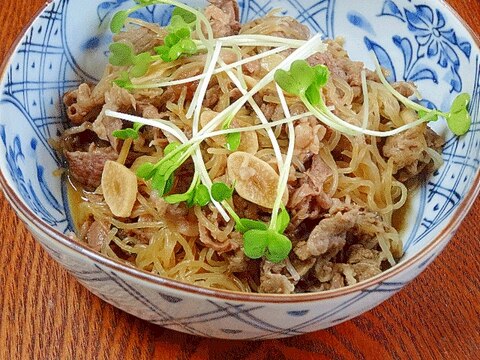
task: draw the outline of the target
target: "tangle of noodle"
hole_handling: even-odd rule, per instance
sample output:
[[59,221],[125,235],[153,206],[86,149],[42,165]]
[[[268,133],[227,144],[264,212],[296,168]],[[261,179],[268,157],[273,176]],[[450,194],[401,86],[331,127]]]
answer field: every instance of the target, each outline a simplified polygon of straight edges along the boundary
[[[132,215],[126,219],[113,216],[101,193],[101,187],[92,193],[78,189],[75,214],[81,238],[86,239],[85,231],[89,220],[105,224],[108,230],[99,251],[103,254],[145,271],[196,285],[244,292],[259,291],[259,263],[254,269],[244,268],[235,271],[236,261],[242,262],[241,239],[234,231],[234,222],[221,222],[215,207],[187,209],[184,205],[168,205],[153,192],[149,184],[139,180],[139,189]],[[327,196],[355,204],[379,215],[388,230],[376,237],[375,244],[391,264],[402,255],[402,245],[399,234],[392,226],[392,214],[406,203],[407,197],[407,186],[395,178],[395,163],[381,155],[382,141],[366,136],[346,136],[330,129],[326,129],[315,120],[306,120],[312,127],[310,149],[295,149],[289,183],[304,178],[306,169],[305,154],[310,151],[316,153],[331,171],[322,189]],[[404,108],[386,88],[370,76],[364,86],[369,94],[359,93],[359,87],[353,87],[343,78],[334,74],[323,91],[327,105],[333,107],[335,114],[353,124],[361,126],[364,118],[363,97],[368,96],[368,127],[377,131],[398,127],[417,118],[416,114]],[[161,115],[187,133],[191,131],[191,120],[186,117],[192,84],[180,85],[177,101],[166,100],[162,105],[158,102],[169,89],[138,89],[133,92],[137,103],[151,103],[156,109],[165,108]],[[134,84],[142,85],[192,77],[203,72],[206,54],[198,54],[169,63],[158,61],[153,64],[146,75],[139,79],[134,79]],[[207,139],[201,146],[206,168],[212,180],[226,180],[227,158],[230,152],[224,147],[225,140],[221,137]],[[255,155],[278,171],[274,150],[265,129],[242,134],[242,149]],[[133,171],[143,162],[162,158],[164,148],[172,139],[158,130],[148,143],[137,140],[130,151],[141,154],[131,167]],[[220,112],[231,104],[235,87],[224,72],[212,76],[206,98],[216,97],[215,105],[208,111]],[[257,20],[241,28],[243,34],[272,34],[277,30],[279,18],[268,16],[263,20]],[[263,49],[251,46],[221,50],[221,58],[227,64],[237,61],[240,55],[245,57],[257,54]],[[276,112],[280,103],[273,84],[268,84],[256,99],[261,102],[263,111],[273,106]],[[104,96],[111,88],[111,82],[121,70],[108,65],[104,78],[93,89],[94,96]],[[259,120],[250,107],[244,107],[235,118],[234,127],[258,124]],[[284,155],[288,146],[287,125],[272,129]],[[166,34],[156,26],[133,19],[131,27],[146,26],[161,37]],[[241,74],[249,87],[258,81],[264,70],[251,74]],[[425,146],[425,151],[438,168],[441,164],[441,157],[435,150]],[[287,268],[297,282],[301,276],[295,262],[287,259]],[[268,61],[278,63],[289,54],[281,53],[261,61],[268,67],[274,67]],[[303,108],[296,97],[286,96],[290,109]],[[124,143],[119,162],[124,163],[128,160],[130,145]],[[253,204],[243,201],[243,210],[246,215],[259,209]],[[342,58],[344,53],[340,46],[334,46],[331,51],[334,58]],[[283,111],[269,115],[271,120],[283,119]],[[74,128],[66,131],[63,137],[74,136]],[[374,225],[365,231],[377,232]],[[354,280],[345,274],[349,284]],[[154,110],[152,118],[160,114]]]

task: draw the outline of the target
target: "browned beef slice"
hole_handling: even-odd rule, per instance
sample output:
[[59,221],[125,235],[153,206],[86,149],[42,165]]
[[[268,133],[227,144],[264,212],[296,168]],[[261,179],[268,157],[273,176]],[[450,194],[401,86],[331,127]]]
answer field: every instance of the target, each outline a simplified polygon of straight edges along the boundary
[[281,274],[264,274],[261,278],[261,284],[260,282],[259,292],[263,293],[286,294],[292,293],[294,289],[294,285],[290,282],[286,276]]
[[310,32],[308,27],[302,24],[292,17],[286,16],[275,16],[271,14],[264,17],[256,19],[247,23],[242,26],[241,33],[250,33],[275,36],[293,39],[306,40],[310,37]]
[[89,227],[86,232],[85,239],[90,247],[91,247],[95,250],[99,251],[104,243],[106,241],[109,229],[109,225],[98,221],[94,221]]
[[79,125],[86,121],[93,121],[100,113],[103,103],[103,97],[96,97],[92,95],[93,85],[83,83],[76,89],[65,93],[63,100],[66,107],[67,115],[72,124]]
[[81,151],[65,152],[65,156],[68,163],[69,172],[71,177],[82,185],[88,190],[95,190],[100,184],[104,165],[107,160],[116,160],[118,156],[115,150],[110,147],[106,148],[98,148],[91,146],[88,152]]
[[235,250],[234,254],[229,256],[225,254],[225,256],[228,260],[228,267],[229,271],[234,272],[243,272],[247,271],[248,267],[248,259],[245,254],[243,250],[244,249],[239,248]]
[[211,24],[214,37],[218,38],[237,34],[240,29],[239,16],[239,8],[236,0],[211,0],[209,6],[205,10],[205,15]]
[[293,292],[295,287],[294,284],[284,275],[280,273],[285,269],[285,264],[281,263],[279,264],[275,264],[265,260],[261,268],[260,284],[259,288],[259,292],[263,293],[284,294],[288,294]]
[[314,155],[312,158],[312,165],[306,172],[306,176],[299,181],[299,185],[291,193],[290,199],[288,204],[288,208],[293,215],[292,220],[293,225],[296,226],[304,220],[308,218],[318,218],[322,211],[329,208],[331,204],[331,200],[323,190],[323,184],[331,174],[331,169],[324,162],[319,155]]
[[431,161],[431,157],[425,151],[427,147],[431,147],[438,152],[443,144],[443,139],[426,126],[426,123],[405,131],[397,135],[392,136],[387,139],[383,148],[383,155],[388,159],[392,159],[394,167],[393,172],[398,180],[404,182],[415,177],[421,173]]
[[307,241],[302,241],[297,244],[294,250],[295,254],[302,260],[305,260],[313,256],[319,256],[327,253],[329,257],[335,256],[345,245],[347,232],[352,229],[355,224],[358,214],[358,209],[351,209],[353,210],[343,213],[338,213],[333,216],[322,219],[316,227],[312,231]]
[[397,91],[402,95],[406,97],[408,97],[412,96],[415,92],[415,86],[413,83],[407,82],[401,81],[403,82],[397,82],[392,84],[393,88]]
[[349,249],[348,263],[351,264],[355,272],[355,277],[358,281],[362,281],[381,273],[381,265],[385,258],[381,251],[379,251],[372,249],[365,249],[362,245],[358,244],[353,244]]
[[281,30],[281,27],[288,28],[289,38],[292,38],[302,40],[308,40],[310,36],[310,31],[308,27],[302,24],[294,18],[287,16],[283,16],[279,18],[281,22],[280,30],[271,34],[272,36],[276,36],[285,37],[286,33],[285,31]]
[[[352,61],[343,47],[343,40],[327,40],[328,48],[324,53],[317,53],[308,58],[307,60],[311,66],[319,65],[319,64],[327,66],[332,74],[346,81],[351,87],[360,87],[362,84],[361,73],[364,68],[364,62]],[[369,69],[365,69],[367,80],[379,81],[377,74]],[[399,89],[407,94],[410,91],[407,86],[396,85]]]

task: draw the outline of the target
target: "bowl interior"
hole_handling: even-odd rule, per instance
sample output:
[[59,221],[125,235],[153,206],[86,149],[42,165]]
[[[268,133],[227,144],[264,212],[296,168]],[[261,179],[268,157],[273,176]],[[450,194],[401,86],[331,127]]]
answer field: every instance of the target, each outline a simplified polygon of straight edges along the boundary
[[[472,94],[470,109],[473,120],[471,131],[461,138],[452,137],[441,122],[432,124],[435,130],[445,135],[447,141],[443,153],[445,164],[412,196],[402,231],[405,251],[404,260],[412,257],[434,239],[450,220],[473,186],[477,187],[480,154],[479,125],[480,80],[479,49],[471,34],[445,4],[437,1],[371,0],[366,7],[365,2],[344,0],[307,1],[293,0],[244,0],[240,2],[242,23],[278,8],[282,14],[289,15],[328,37],[344,36],[350,56],[373,67],[368,51],[373,50],[383,66],[390,70],[391,80],[416,81],[426,103],[447,111],[455,95],[464,92]],[[0,98],[0,147],[5,156],[0,157],[0,167],[6,184],[39,218],[31,220],[45,223],[64,234],[72,229],[65,184],[55,172],[62,164],[62,160],[49,144],[49,139],[54,138],[63,130],[66,116],[62,104],[62,95],[83,81],[94,82],[101,77],[104,65],[108,59],[107,49],[111,38],[108,28],[109,19],[117,10],[131,6],[131,1],[88,1],[56,0],[51,3],[26,31],[4,70]],[[152,6],[137,14],[144,20],[168,23],[172,6]],[[203,6],[205,2],[195,0],[194,5]]]

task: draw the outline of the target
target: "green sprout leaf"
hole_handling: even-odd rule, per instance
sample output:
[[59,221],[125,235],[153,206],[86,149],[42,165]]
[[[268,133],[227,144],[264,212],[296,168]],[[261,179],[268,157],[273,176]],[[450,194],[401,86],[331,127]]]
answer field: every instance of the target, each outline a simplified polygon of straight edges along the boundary
[[133,77],[140,77],[146,74],[153,60],[152,56],[147,52],[146,52],[136,55],[133,59],[133,63],[134,65],[130,71],[130,75]]
[[176,16],[178,16],[182,18],[186,23],[191,24],[195,22],[196,20],[196,15],[191,12],[179,7],[175,7],[173,10],[172,14],[172,18]]
[[[190,24],[184,19],[196,21],[195,15],[182,9],[175,11],[167,28],[169,33],[164,39],[164,45],[153,48],[163,61],[168,62],[172,62],[185,55],[188,56],[197,53],[198,49],[195,43],[191,38],[191,29]],[[193,16],[186,15],[188,14]]]
[[269,261],[278,263],[287,258],[292,248],[292,243],[287,237],[272,230],[265,230],[253,229],[244,233],[243,237],[244,239],[244,252],[246,256],[253,259],[257,259],[265,256]]
[[164,45],[162,45],[154,48],[155,52],[160,56],[163,61],[168,62],[170,58],[169,57],[170,47],[168,47]]
[[306,89],[305,95],[311,104],[316,106],[322,102],[321,95],[321,90],[327,83],[330,76],[329,69],[324,65],[318,65],[312,68],[315,73],[315,77],[313,80],[311,85]]
[[226,135],[226,148],[231,151],[235,151],[239,148],[241,141],[241,136],[240,132],[235,132],[237,133],[230,133]]
[[[151,186],[162,197],[170,192],[175,182],[175,173],[180,166],[185,162],[188,157],[191,145],[185,146],[177,142],[173,142],[164,147],[164,157],[155,164],[149,163],[145,163],[140,166],[137,171],[137,176],[145,180],[151,180]],[[198,177],[195,176],[191,186],[185,194],[176,194],[166,197],[167,202],[172,203],[176,203],[184,201],[190,206],[197,205],[204,206],[211,201],[208,188],[198,182]],[[138,127],[134,125],[134,130],[138,131]]]
[[166,174],[170,172],[171,172],[171,170],[176,168],[176,164],[171,160],[164,160],[160,162],[159,163],[157,166],[157,171],[165,175]]
[[173,61],[176,60],[183,54],[183,50],[179,42],[171,47],[170,48],[168,53],[168,57],[169,61]]
[[317,65],[312,68],[315,72],[315,82],[316,86],[321,87],[327,86],[326,85],[330,76],[330,72],[327,66],[323,65]]
[[[232,151],[236,151],[239,147],[241,142],[241,133],[239,132],[235,132],[233,133],[229,133],[225,135],[226,142],[225,146],[228,150]],[[224,122],[222,125],[222,130],[225,130],[230,129],[231,126],[234,118],[232,117],[228,117]]]
[[169,33],[164,39],[164,44],[165,46],[170,48],[174,45],[178,43],[180,41],[180,37],[179,37],[174,33]]
[[178,148],[181,144],[178,142],[170,142],[164,149],[164,155],[168,155],[169,154]]
[[198,184],[195,190],[194,201],[194,205],[197,205],[202,207],[207,205],[211,201],[210,194],[208,188],[204,185],[200,183],[201,184]]
[[131,128],[127,128],[127,129],[118,130],[113,132],[112,134],[113,136],[122,140],[125,140],[129,138],[133,139],[137,139],[139,135],[138,134],[138,133]]
[[190,27],[190,25],[186,22],[182,16],[177,15],[173,15],[167,29],[171,34],[175,34],[180,38],[185,38],[190,37],[191,32]]
[[[189,56],[198,52],[197,46],[191,38],[192,31],[191,27],[193,22],[195,22],[196,16],[188,11],[177,8],[174,12],[170,23],[167,28],[169,32],[164,39],[164,45],[154,48],[157,54],[153,56],[148,52],[146,52],[136,55],[132,46],[128,44],[118,42],[111,44],[110,49],[111,54],[109,59],[111,64],[115,66],[129,66],[128,76],[122,76],[114,81],[121,88],[131,89],[135,86],[131,83],[131,78],[138,78],[144,76],[148,71],[152,62],[160,60],[167,62],[171,62],[176,60],[182,56]],[[112,32],[117,33],[121,31],[129,15],[133,12],[144,6],[160,3],[162,1],[154,0],[146,0],[144,1],[135,1],[139,5],[128,10],[123,10],[116,13],[113,18],[111,24]]]
[[111,21],[110,26],[111,32],[115,34],[119,33],[122,29],[129,15],[129,12],[125,10],[121,10],[114,15]]
[[305,93],[310,85],[314,82],[315,78],[315,72],[311,66],[304,60],[297,60],[293,62],[289,71],[287,71],[280,69],[275,72],[274,79],[283,90],[288,93],[295,95],[299,95]]
[[187,193],[179,194],[175,194],[167,196],[163,199],[168,203],[171,204],[175,204],[183,202],[187,202],[190,198],[190,193],[186,192]]
[[465,134],[469,129],[471,125],[472,120],[470,115],[468,111],[468,105],[470,101],[471,97],[468,93],[462,93],[456,97],[452,105],[450,112],[446,117],[447,122],[448,126],[452,132],[456,135],[460,136]]
[[244,243],[244,252],[246,256],[252,259],[258,259],[262,257],[265,253],[267,248],[268,240],[267,232],[263,230],[252,229],[248,231],[243,235]]
[[290,217],[288,212],[284,206],[282,206],[281,210],[278,214],[276,224],[276,229],[275,229],[279,234],[283,234],[287,227],[290,222]]
[[129,44],[118,42],[114,42],[109,46],[110,54],[109,61],[111,65],[118,66],[129,66],[133,64],[135,56],[133,48]]
[[166,182],[164,190],[164,194],[168,194],[171,190],[173,187],[175,179],[174,174],[170,175],[166,181]]
[[268,228],[267,224],[261,221],[253,220],[245,218],[242,218],[237,221],[235,226],[235,230],[241,233],[245,233],[250,230],[254,229],[261,230],[267,230]]
[[132,128],[123,129],[121,130],[117,130],[112,133],[113,136],[122,140],[126,140],[126,139],[130,138],[134,140],[138,139],[139,135],[139,131],[143,125],[143,124],[138,123],[134,123]]
[[119,76],[114,82],[116,85],[122,88],[128,89],[132,88],[133,85],[128,72],[124,71],[122,71]]
[[164,195],[167,184],[167,180],[164,175],[164,174],[158,171],[156,171],[151,179],[151,184],[152,188],[158,191],[160,197]]
[[230,199],[233,195],[234,189],[230,187],[226,184],[222,182],[217,182],[212,185],[211,190],[212,198],[217,201],[220,202]]
[[290,240],[284,235],[279,234],[271,231],[267,247],[266,257],[270,262],[278,263],[282,261],[288,257],[288,255],[292,249],[292,244]]
[[137,177],[142,179],[147,180],[151,179],[155,173],[155,165],[152,163],[147,162],[139,166],[139,167],[136,172]]
[[167,196],[163,199],[168,203],[173,204],[182,202],[186,202],[189,207],[196,206],[202,207],[207,205],[211,201],[210,194],[207,187],[201,183],[195,178],[187,192],[180,194],[175,194]]
[[321,101],[321,96],[320,89],[325,86],[328,81],[330,74],[328,68],[324,65],[319,65],[312,67],[304,60],[296,60],[291,65],[290,70],[286,71],[280,69],[276,71],[274,78],[277,83],[285,92],[302,97],[305,96],[312,105],[318,105]]

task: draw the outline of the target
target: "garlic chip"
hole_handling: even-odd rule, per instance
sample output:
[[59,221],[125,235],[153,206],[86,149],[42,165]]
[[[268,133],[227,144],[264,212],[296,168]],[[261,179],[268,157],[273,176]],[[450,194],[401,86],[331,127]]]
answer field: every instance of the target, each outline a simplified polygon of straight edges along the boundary
[[105,164],[104,169],[102,174],[101,185],[105,201],[114,215],[120,217],[128,217],[130,216],[137,197],[138,188],[137,183],[137,177],[133,172],[123,165],[115,161],[108,160]]
[[[235,184],[235,189],[239,196],[249,201],[266,208],[272,209],[276,198],[279,176],[269,164],[249,153],[238,151],[229,156],[227,162],[227,170],[229,179]],[[288,193],[286,190],[282,198],[284,204],[288,202]]]

